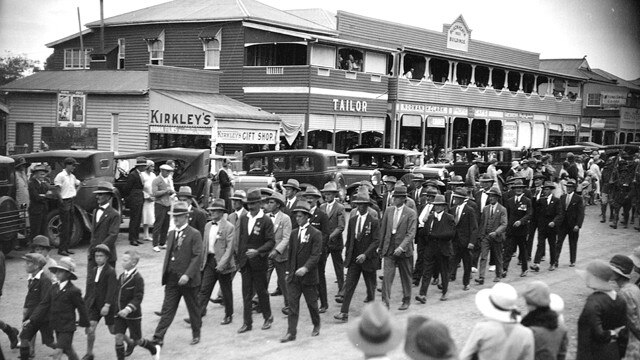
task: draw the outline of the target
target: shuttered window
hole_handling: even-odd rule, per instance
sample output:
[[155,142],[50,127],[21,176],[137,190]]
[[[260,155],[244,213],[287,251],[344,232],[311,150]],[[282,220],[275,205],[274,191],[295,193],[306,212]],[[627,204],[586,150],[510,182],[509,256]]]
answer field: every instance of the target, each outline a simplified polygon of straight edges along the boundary
[[365,68],[364,70],[369,73],[385,74],[387,69],[387,55],[382,53],[367,51],[366,53]]
[[335,47],[319,45],[313,45],[311,53],[311,65],[321,66],[325,67],[332,68],[336,67],[336,49]]

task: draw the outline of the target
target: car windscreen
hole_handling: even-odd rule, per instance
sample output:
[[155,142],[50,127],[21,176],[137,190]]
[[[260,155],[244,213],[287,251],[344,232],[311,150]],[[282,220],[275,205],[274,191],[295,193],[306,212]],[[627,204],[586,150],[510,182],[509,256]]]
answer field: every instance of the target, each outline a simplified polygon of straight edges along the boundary
[[246,155],[244,161],[244,170],[249,174],[269,174],[269,159],[267,156],[253,155]]

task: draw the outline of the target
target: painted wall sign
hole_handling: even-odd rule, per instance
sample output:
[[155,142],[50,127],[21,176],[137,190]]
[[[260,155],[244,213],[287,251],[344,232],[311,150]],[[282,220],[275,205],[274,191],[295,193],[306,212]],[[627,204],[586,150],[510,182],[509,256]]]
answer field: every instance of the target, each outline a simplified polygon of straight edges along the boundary
[[466,25],[462,16],[459,16],[451,25],[447,32],[447,48],[466,52],[468,51],[470,36],[470,31]]
[[430,128],[445,128],[445,118],[443,117],[435,117],[431,116],[427,118],[427,127]]
[[275,130],[253,130],[231,129],[218,129],[217,134],[216,143],[239,144],[275,144],[277,139],[277,135]]
[[640,129],[640,109],[636,108],[632,108],[622,107],[620,110],[621,123],[621,127],[628,130],[633,129],[633,130]]
[[85,115],[86,95],[79,92],[74,93],[64,92],[58,93],[57,110],[57,125],[64,127],[80,127],[85,125]]
[[502,147],[516,147],[517,143],[518,136],[517,127],[516,123],[512,122],[505,122],[503,125],[503,136]]
[[468,113],[468,108],[462,107],[454,107],[453,110],[453,115],[460,116],[468,116],[469,112]]
[[202,127],[206,126],[210,126],[214,116],[207,112],[187,112],[183,113],[171,112],[164,112],[158,109],[150,109],[150,116],[149,125],[161,125],[184,126],[198,126]]
[[489,117],[489,111],[485,109],[481,109],[473,108],[474,109],[470,109],[469,116],[473,117],[474,118],[485,118],[485,119]]
[[445,106],[440,106],[430,105],[426,105],[425,108],[426,113],[441,114],[445,114],[443,115],[449,114],[449,108]]
[[601,92],[601,103],[603,107],[612,106],[622,106],[626,105],[627,95],[626,93],[612,92]]
[[592,118],[591,125],[592,128],[595,129],[602,129],[604,128],[606,123],[606,119],[596,118]]
[[404,112],[413,112],[424,113],[425,109],[425,105],[411,104],[405,104],[401,103],[400,105],[399,103],[399,111]]
[[211,127],[200,127],[178,126],[169,126],[153,125],[149,125],[149,133],[175,134],[182,135],[200,135],[211,136]]
[[334,111],[353,112],[367,112],[367,102],[358,100],[340,99],[333,99]]

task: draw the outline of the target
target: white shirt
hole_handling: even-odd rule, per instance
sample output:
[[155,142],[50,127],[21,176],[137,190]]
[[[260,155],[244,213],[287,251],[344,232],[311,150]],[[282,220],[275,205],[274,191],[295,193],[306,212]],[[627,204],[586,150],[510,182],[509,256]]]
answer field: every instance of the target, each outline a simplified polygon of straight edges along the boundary
[[481,208],[485,208],[483,207],[486,206],[488,198],[487,192],[483,190],[483,191],[481,195]]
[[489,205],[490,207],[490,216],[494,215],[496,211],[496,208],[497,204],[493,204],[495,205]]
[[368,212],[363,215],[361,215],[358,211],[358,218],[356,221],[356,230],[355,234],[357,235],[361,233],[365,222],[367,218]]
[[257,213],[255,217],[251,215],[251,212],[247,213],[248,221],[248,233],[250,236],[257,219],[258,219],[264,216],[264,212],[261,208],[258,213]]
[[434,212],[434,217],[438,220],[436,221],[441,221],[442,216],[444,212],[444,211],[440,212]]
[[328,216],[331,212],[332,208],[333,207],[335,203],[335,198],[332,202],[328,203],[327,202],[326,213]]
[[570,202],[572,198],[573,192],[571,193],[567,193],[565,205],[570,203]]
[[309,225],[309,223],[308,221],[305,225],[299,228],[298,236],[300,240],[300,242],[303,242],[306,235],[306,231]]
[[397,230],[397,226],[399,225],[399,221],[403,210],[405,205],[404,204],[399,207],[395,207],[395,209],[392,225],[392,234],[395,234]]
[[42,274],[44,270],[42,269],[35,274],[36,275],[29,274],[28,276],[28,280],[36,279],[40,279]]
[[456,216],[455,220],[458,221],[461,217],[462,211],[465,205],[466,205],[466,201],[457,206],[456,211]]
[[518,203],[521,201],[522,195],[522,194],[520,195],[516,195],[515,198],[515,202]]
[[217,238],[219,229],[219,225],[216,223],[215,225],[212,221],[212,225],[210,229],[208,247],[208,252],[209,254],[213,254],[215,253],[214,249],[214,245]]
[[108,202],[107,204],[98,207],[98,208],[96,212],[96,222],[100,221],[103,214],[109,206]]
[[75,197],[77,192],[76,187],[80,185],[80,181],[76,179],[75,175],[73,173],[69,173],[65,170],[64,170],[57,174],[54,180],[54,184],[60,187],[60,194],[62,199],[69,199]]
[[290,199],[289,200],[288,198],[286,207],[288,208],[292,208],[294,206],[296,198],[295,197]]
[[133,268],[129,270],[125,270],[124,273],[125,279],[131,276],[137,269],[135,266],[134,268]]
[[98,266],[96,271],[95,282],[98,282],[99,280],[99,278],[103,269],[104,269],[104,265],[100,266]]
[[433,206],[432,204],[427,204],[423,209],[420,215],[419,220],[419,227],[424,227],[424,226],[426,219],[431,211],[431,210]]
[[59,289],[61,290],[67,285],[68,281],[67,279],[66,281],[59,283]]
[[547,205],[550,205],[552,197],[551,193],[548,197],[547,195]]

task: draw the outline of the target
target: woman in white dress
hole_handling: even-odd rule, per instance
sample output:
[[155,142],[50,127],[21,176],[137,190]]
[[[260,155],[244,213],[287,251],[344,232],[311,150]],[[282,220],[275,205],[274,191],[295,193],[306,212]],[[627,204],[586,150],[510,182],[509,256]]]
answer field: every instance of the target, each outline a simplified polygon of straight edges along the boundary
[[154,199],[152,195],[152,183],[156,176],[154,172],[154,162],[151,160],[147,160],[147,168],[140,174],[143,182],[143,192],[145,201],[143,206],[142,221],[143,229],[144,233],[143,237],[145,241],[151,241],[152,239],[148,229],[153,226],[155,220],[154,203]]

